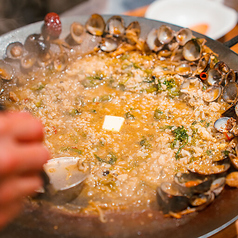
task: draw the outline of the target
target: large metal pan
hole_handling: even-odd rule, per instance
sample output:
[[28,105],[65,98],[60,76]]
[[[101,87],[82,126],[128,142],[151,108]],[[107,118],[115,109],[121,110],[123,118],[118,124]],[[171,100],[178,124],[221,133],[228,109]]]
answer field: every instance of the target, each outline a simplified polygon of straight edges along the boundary
[[[63,209],[59,209],[46,202],[31,204],[33,203],[26,202],[24,211],[16,220],[0,233],[0,237],[9,238],[15,237],[20,238],[42,238],[46,237],[55,238],[59,237],[64,238],[68,238],[75,237],[79,238],[84,237],[91,238],[95,237],[100,238],[104,237],[123,238],[146,237],[146,238],[165,237],[175,238],[194,237],[207,237],[221,230],[229,225],[238,218],[238,189],[232,189],[226,188],[222,193],[211,205],[201,212],[187,215],[180,219],[166,218],[159,212],[156,203],[153,209],[140,212],[134,212],[106,213],[107,223],[100,222],[97,216],[82,216],[73,211],[69,212]],[[0,56],[4,56],[6,47],[10,42],[17,41],[24,41],[29,34],[41,32],[42,21],[16,30],[0,37]],[[194,33],[195,36],[206,38],[208,46],[214,51],[219,54],[221,60],[226,62],[233,69],[238,69],[238,55],[222,44],[198,33]],[[158,28],[161,24],[166,24],[176,31],[180,29],[180,27],[162,22],[145,19],[144,18],[130,17],[124,17],[126,25],[135,20],[140,22],[142,29],[142,38],[153,28]],[[68,34],[70,25],[73,21],[85,23],[89,16],[62,18],[63,29],[62,38]],[[106,20],[111,16],[103,16]]]

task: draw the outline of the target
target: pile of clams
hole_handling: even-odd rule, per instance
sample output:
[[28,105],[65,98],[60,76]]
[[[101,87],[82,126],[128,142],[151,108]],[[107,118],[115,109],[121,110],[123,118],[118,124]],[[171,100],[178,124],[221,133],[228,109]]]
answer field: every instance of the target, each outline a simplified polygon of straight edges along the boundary
[[119,16],[113,16],[105,22],[102,16],[94,14],[90,17],[84,25],[78,22],[71,23],[70,33],[64,40],[60,40],[59,37],[61,30],[61,23],[57,14],[50,13],[46,17],[42,29],[42,33],[29,35],[26,39],[24,43],[16,42],[9,44],[6,50],[5,59],[0,61],[0,77],[2,83],[16,79],[17,72],[27,73],[40,67],[52,67],[57,71],[62,71],[66,69],[71,54],[84,42],[88,34],[98,40],[98,44],[94,47],[93,51],[103,51],[115,56],[138,49],[143,54],[149,54],[152,52],[157,55],[159,60],[172,62],[166,70],[161,68],[161,74],[178,74],[182,76],[184,80],[181,86],[181,91],[185,92],[194,84],[202,85],[207,88],[204,92],[204,101],[208,103],[218,100],[222,100],[231,105],[223,114],[222,117],[215,122],[214,127],[221,133],[225,133],[230,143],[227,153],[222,156],[215,158],[212,164],[199,164],[193,163],[188,165],[187,172],[175,174],[173,182],[164,182],[156,189],[158,203],[160,208],[164,213],[179,217],[183,214],[203,209],[213,201],[215,197],[219,195],[227,184],[230,186],[238,187],[238,143],[238,129],[236,121],[238,117],[238,106],[237,102],[238,96],[237,72],[229,68],[225,63],[218,60],[217,55],[208,48],[205,44],[205,39],[201,39],[195,38],[190,29],[182,29],[176,32],[164,24],[157,29],[152,29],[148,34],[145,40],[140,39],[141,30],[140,25],[137,21],[131,22],[126,28],[123,18]]

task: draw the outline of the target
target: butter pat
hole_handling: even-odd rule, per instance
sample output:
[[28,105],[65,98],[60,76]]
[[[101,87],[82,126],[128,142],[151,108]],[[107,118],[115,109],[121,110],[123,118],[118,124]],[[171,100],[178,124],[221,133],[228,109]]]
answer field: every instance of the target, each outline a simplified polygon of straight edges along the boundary
[[106,115],[104,119],[103,129],[112,131],[119,132],[121,128],[121,127],[123,124],[125,119],[122,117],[112,116]]

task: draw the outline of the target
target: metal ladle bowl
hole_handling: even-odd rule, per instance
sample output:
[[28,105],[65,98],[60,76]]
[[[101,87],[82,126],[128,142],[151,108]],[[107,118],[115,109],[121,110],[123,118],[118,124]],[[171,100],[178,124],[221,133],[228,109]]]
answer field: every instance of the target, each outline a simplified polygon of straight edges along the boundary
[[44,166],[44,170],[41,174],[44,182],[44,188],[41,192],[38,197],[39,199],[43,199],[51,202],[57,205],[62,205],[69,202],[73,201],[80,193],[83,187],[84,182],[90,173],[90,166],[84,171],[80,171],[78,167],[78,162],[79,158],[75,157],[59,157],[61,158],[50,159]]

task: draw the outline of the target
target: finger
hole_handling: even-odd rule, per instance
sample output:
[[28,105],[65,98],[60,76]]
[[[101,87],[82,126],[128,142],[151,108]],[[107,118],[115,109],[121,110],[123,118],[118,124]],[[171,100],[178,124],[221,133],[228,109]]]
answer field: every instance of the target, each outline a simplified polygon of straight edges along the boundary
[[9,144],[8,144],[4,147],[3,143],[0,144],[0,176],[3,176],[16,173],[20,174],[28,172],[32,172],[42,170],[43,166],[43,164],[47,162],[47,161],[50,157],[49,153],[47,149],[43,144],[39,142],[39,143],[28,144],[18,145],[13,143]]
[[11,124],[10,127],[12,135],[14,136],[16,140],[27,142],[30,141],[42,141],[44,137],[44,129],[42,123],[37,119],[33,117],[30,113],[24,112],[10,112],[6,115],[9,119],[8,123]]
[[12,177],[9,179],[3,181],[0,185],[0,207],[10,203],[13,203],[17,200],[21,199],[26,196],[30,196],[34,194],[36,190],[40,188],[42,185],[42,181],[40,177],[36,175],[33,175],[29,176],[20,176]]
[[22,207],[22,203],[21,201],[17,201],[13,203],[12,203],[7,206],[3,207],[0,208],[0,228],[4,227],[7,223],[8,223],[14,218],[15,218],[20,211]]

